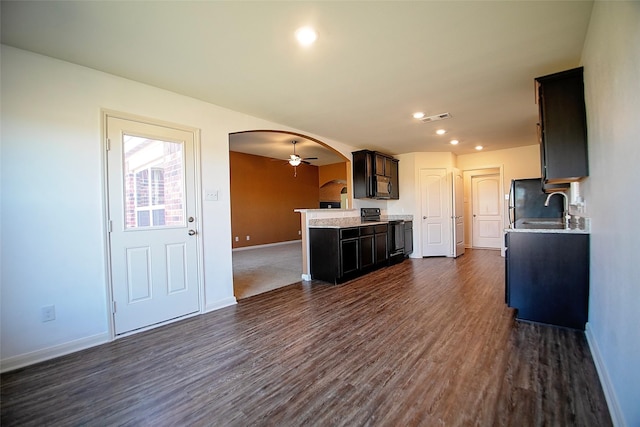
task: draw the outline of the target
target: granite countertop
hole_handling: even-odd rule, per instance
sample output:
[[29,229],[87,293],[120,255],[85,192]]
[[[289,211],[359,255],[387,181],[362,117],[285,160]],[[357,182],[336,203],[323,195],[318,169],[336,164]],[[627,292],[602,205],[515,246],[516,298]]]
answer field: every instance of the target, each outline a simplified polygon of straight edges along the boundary
[[560,219],[540,218],[525,218],[518,220],[508,228],[505,229],[506,232],[543,233],[570,234],[590,234],[590,225],[588,219],[583,219],[576,224],[572,223],[569,227],[565,227],[564,223]]
[[337,218],[325,218],[311,219],[309,222],[309,228],[343,228],[373,225],[385,224],[391,221],[397,221],[401,220],[406,221],[413,221],[413,215],[390,215],[386,216],[382,215],[379,221],[362,221],[360,216]]

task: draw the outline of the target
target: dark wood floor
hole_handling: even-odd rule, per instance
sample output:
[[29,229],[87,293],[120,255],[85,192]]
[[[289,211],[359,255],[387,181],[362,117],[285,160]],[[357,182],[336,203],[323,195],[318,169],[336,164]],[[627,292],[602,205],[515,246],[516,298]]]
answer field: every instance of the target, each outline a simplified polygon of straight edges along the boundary
[[583,332],[515,322],[512,311],[504,305],[503,260],[498,251],[474,250],[456,260],[445,258],[408,260],[339,286],[317,283],[293,285],[243,300],[234,306],[2,375],[1,394],[1,425],[29,425],[225,425],[235,426],[261,425],[504,426],[607,426],[612,424]]

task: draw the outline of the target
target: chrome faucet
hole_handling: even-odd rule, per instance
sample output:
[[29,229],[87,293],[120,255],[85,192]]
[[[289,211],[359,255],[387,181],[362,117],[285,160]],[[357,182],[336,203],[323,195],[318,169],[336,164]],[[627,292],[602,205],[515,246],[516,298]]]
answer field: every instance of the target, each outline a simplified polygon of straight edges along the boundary
[[557,192],[553,192],[548,195],[544,204],[545,207],[548,207],[551,197],[557,194],[562,195],[564,198],[564,209],[562,214],[562,218],[564,221],[565,227],[569,228],[570,217],[568,205],[568,198],[566,194],[564,192],[556,191]]

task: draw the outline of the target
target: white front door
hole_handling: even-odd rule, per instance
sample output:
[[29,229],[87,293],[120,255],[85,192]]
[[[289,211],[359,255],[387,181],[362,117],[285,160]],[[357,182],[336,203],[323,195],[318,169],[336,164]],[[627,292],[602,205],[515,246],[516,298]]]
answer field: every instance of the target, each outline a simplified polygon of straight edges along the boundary
[[446,169],[421,169],[420,174],[421,198],[421,208],[422,220],[421,224],[422,242],[422,257],[437,256],[446,256],[450,254],[449,237],[451,235],[448,202],[449,199],[447,191],[447,174]]
[[473,247],[482,248],[494,248],[498,249],[502,247],[503,229],[500,203],[501,199],[500,174],[473,176],[472,178],[473,216]]
[[197,312],[200,306],[199,299],[197,224],[196,213],[195,132],[115,117],[107,116],[107,168],[110,233],[110,262],[115,334],[122,334]]
[[453,256],[457,257],[465,253],[464,236],[464,181],[462,172],[455,168],[452,174],[452,187],[453,198],[452,209],[453,231]]

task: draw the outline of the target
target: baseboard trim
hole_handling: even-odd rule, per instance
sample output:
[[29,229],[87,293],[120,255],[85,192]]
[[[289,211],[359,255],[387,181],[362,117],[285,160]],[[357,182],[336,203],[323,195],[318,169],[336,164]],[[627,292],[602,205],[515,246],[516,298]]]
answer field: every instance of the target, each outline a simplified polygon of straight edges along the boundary
[[297,240],[286,241],[266,244],[249,246],[237,248],[233,248],[231,252],[249,250],[254,249],[258,249],[271,247],[284,245],[296,243],[301,243],[301,239],[297,239]]
[[237,301],[235,297],[230,297],[221,300],[217,300],[211,303],[206,305],[205,309],[205,313],[208,312],[216,310],[237,304]]
[[595,366],[604,392],[606,401],[612,420],[613,425],[616,427],[626,427],[623,415],[616,396],[615,390],[612,384],[609,376],[596,340],[587,322],[585,333]]
[[[105,332],[54,346],[15,356],[0,360],[0,373],[4,373],[41,362],[103,344],[111,341],[110,334]],[[212,311],[237,304],[236,297],[229,297],[212,303],[207,305],[205,312]],[[154,325],[150,329],[161,325]],[[134,332],[142,332],[140,329]],[[198,315],[198,312],[193,315]]]
[[20,355],[7,358],[0,361],[0,372],[4,373],[30,365],[62,356],[92,347],[106,343],[110,341],[110,337],[109,333],[105,332],[65,343],[27,353]]

